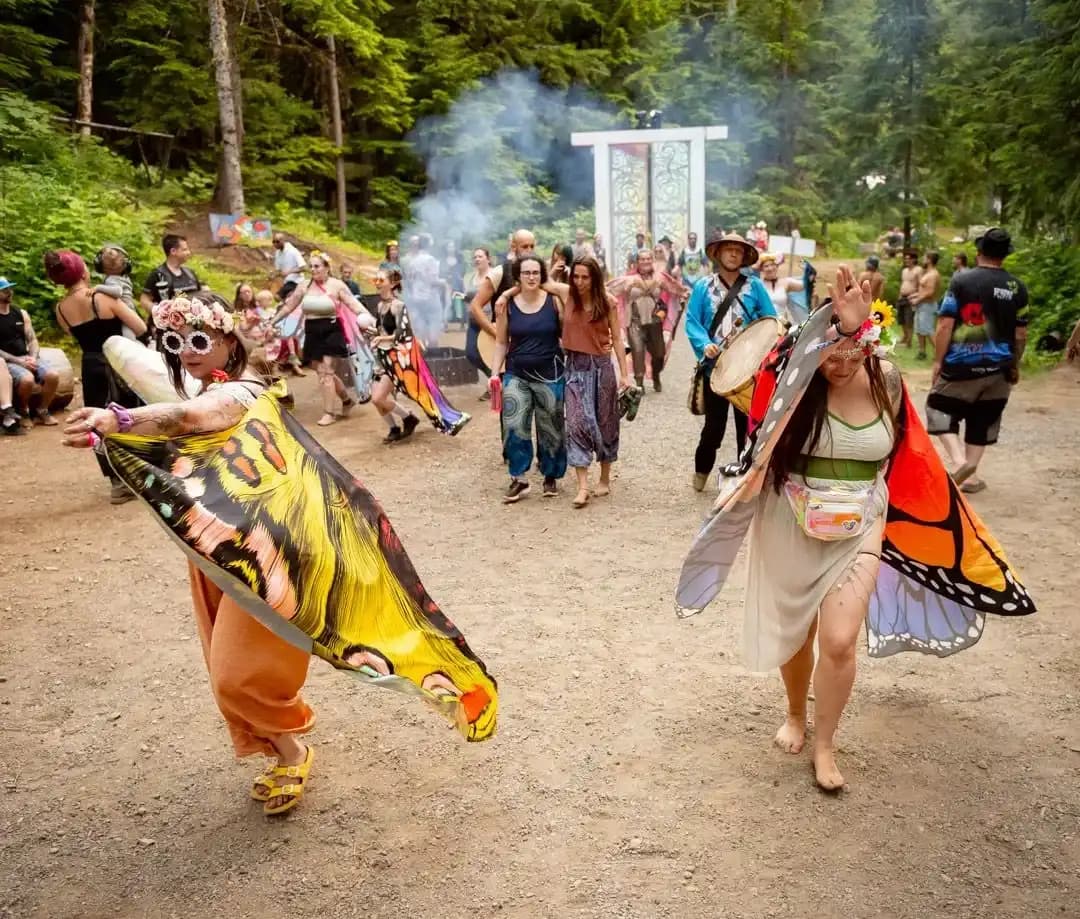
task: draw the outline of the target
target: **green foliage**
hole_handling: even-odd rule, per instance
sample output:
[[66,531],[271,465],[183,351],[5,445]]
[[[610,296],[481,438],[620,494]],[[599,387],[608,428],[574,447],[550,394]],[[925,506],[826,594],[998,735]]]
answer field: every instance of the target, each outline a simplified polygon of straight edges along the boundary
[[122,243],[136,264],[136,280],[161,258],[155,242],[168,213],[168,208],[150,206],[137,200],[139,180],[135,169],[97,143],[61,142],[49,123],[50,110],[16,95],[0,92],[0,249],[3,253],[2,273],[16,284],[19,305],[30,312],[39,332],[48,332],[54,325],[52,310],[59,290],[44,277],[41,258],[48,249],[72,248],[89,261],[104,242]]
[[[829,239],[830,253],[852,259],[884,229],[909,214],[915,227],[1005,221],[1034,238],[1080,241],[1080,133],[1073,129],[1080,86],[1080,0],[777,0],[771,3],[641,0],[490,0],[482,5],[468,0],[225,0],[243,124],[242,168],[251,211],[322,212],[331,200],[336,151],[330,140],[328,36],[334,36],[343,109],[350,237],[376,249],[399,232],[424,188],[446,188],[445,176],[428,173],[432,158],[485,152],[483,178],[499,192],[484,237],[525,223],[558,233],[577,224],[586,194],[562,194],[551,164],[523,157],[512,141],[528,125],[543,144],[579,126],[574,103],[586,94],[626,124],[635,109],[663,108],[665,125],[727,124],[730,138],[709,148],[707,225],[739,229],[764,218],[773,230]],[[215,187],[220,155],[217,105],[205,3],[185,0],[98,0],[94,116],[99,121],[176,134],[167,172],[156,168],[166,142],[117,133],[102,135],[109,148],[131,163],[149,162],[142,173],[102,161],[98,142],[60,152],[47,120],[74,110],[78,4],[43,0],[0,0],[0,89],[8,89],[4,117],[26,126],[15,150],[0,144],[4,169],[15,163],[84,184],[87,207],[108,199],[139,225],[134,199],[206,204]],[[442,117],[463,94],[506,70],[534,72],[546,88],[563,93],[563,116],[497,124],[488,110],[450,121]],[[4,228],[18,252],[38,228]],[[910,197],[903,196],[909,142],[911,153]],[[884,184],[868,189],[867,175],[884,175]],[[75,202],[71,220],[91,219]],[[18,109],[27,98],[51,108]],[[431,226],[437,234],[460,235],[455,228]],[[22,191],[5,193],[10,209]],[[523,104],[509,93],[503,108]],[[577,162],[587,186],[589,166]],[[147,177],[164,186],[148,190]]]
[[829,257],[864,260],[865,256],[862,251],[861,247],[875,242],[880,233],[877,223],[866,220],[847,219],[828,223],[826,237],[818,242],[826,244]]
[[1030,308],[1029,347],[1034,348],[1041,337],[1049,332],[1055,332],[1066,340],[1080,317],[1080,248],[1047,241],[1019,249],[1006,260],[1005,267],[1019,277],[1028,288]]

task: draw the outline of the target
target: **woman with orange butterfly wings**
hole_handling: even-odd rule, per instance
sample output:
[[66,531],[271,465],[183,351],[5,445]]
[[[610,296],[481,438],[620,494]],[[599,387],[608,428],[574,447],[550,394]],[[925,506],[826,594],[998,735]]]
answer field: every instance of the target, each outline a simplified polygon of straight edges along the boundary
[[[756,671],[779,666],[788,695],[788,712],[774,740],[785,752],[799,753],[805,744],[808,691],[813,677],[815,696],[814,770],[819,787],[833,792],[845,784],[834,758],[834,735],[854,682],[856,644],[864,621],[872,657],[913,649],[943,657],[969,646],[980,638],[985,613],[1022,614],[1035,609],[997,544],[950,481],[907,395],[897,369],[881,359],[881,314],[872,317],[869,285],[857,286],[849,269],[839,269],[831,301],[781,341],[759,369],[751,412],[752,438],[741,460],[741,475],[726,482],[712,516],[698,536],[685,561],[677,591],[677,610],[682,617],[698,613],[718,594],[748,530],[751,534],[744,645],[747,664]],[[815,669],[814,638],[821,654]]]
[[[391,429],[383,443],[391,443],[410,437],[418,422],[415,416],[397,406],[394,395],[395,389],[416,403],[438,431],[455,437],[472,417],[452,406],[443,393],[423,356],[423,346],[414,334],[406,304],[399,299],[401,288],[401,274],[394,269],[380,270],[374,280],[380,296],[376,320],[376,335],[370,340],[379,364],[375,371],[372,401]],[[396,425],[399,417],[403,420],[403,428]]]

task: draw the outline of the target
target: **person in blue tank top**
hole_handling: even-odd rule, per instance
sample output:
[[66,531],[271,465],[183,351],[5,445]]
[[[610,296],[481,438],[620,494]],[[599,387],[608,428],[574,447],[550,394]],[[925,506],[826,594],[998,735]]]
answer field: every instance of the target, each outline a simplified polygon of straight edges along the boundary
[[[534,457],[533,424],[535,418],[535,454],[543,478],[543,497],[554,497],[557,493],[557,481],[565,475],[567,464],[564,406],[565,377],[561,342],[562,302],[540,288],[548,280],[543,260],[531,255],[513,262],[513,277],[518,289],[505,303],[506,309],[497,308],[496,342],[491,381],[496,384],[501,381],[504,454],[508,462],[511,480],[503,499],[505,503],[515,503],[531,488],[526,475]],[[505,360],[505,374],[498,376]]]

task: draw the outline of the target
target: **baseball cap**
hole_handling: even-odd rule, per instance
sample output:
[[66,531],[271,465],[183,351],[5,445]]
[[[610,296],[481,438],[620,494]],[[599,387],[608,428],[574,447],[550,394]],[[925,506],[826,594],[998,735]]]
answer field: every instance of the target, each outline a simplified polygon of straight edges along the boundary
[[880,263],[879,257],[875,255],[871,255],[867,257],[866,262],[867,267],[872,269],[876,269],[879,267]]
[[0,277],[0,290],[5,290],[11,288],[15,286],[15,284],[4,277]]
[[998,227],[991,227],[975,239],[976,248],[978,252],[991,258],[1004,258],[1013,251],[1011,237],[1007,231]]

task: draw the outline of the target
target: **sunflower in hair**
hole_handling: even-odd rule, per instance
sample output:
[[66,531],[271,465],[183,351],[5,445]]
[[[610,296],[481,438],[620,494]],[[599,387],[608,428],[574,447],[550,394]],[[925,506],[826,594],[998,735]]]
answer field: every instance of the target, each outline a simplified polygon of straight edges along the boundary
[[889,304],[882,300],[876,298],[870,306],[870,318],[875,324],[884,328],[888,328],[894,325],[895,321],[895,313],[893,307]]

